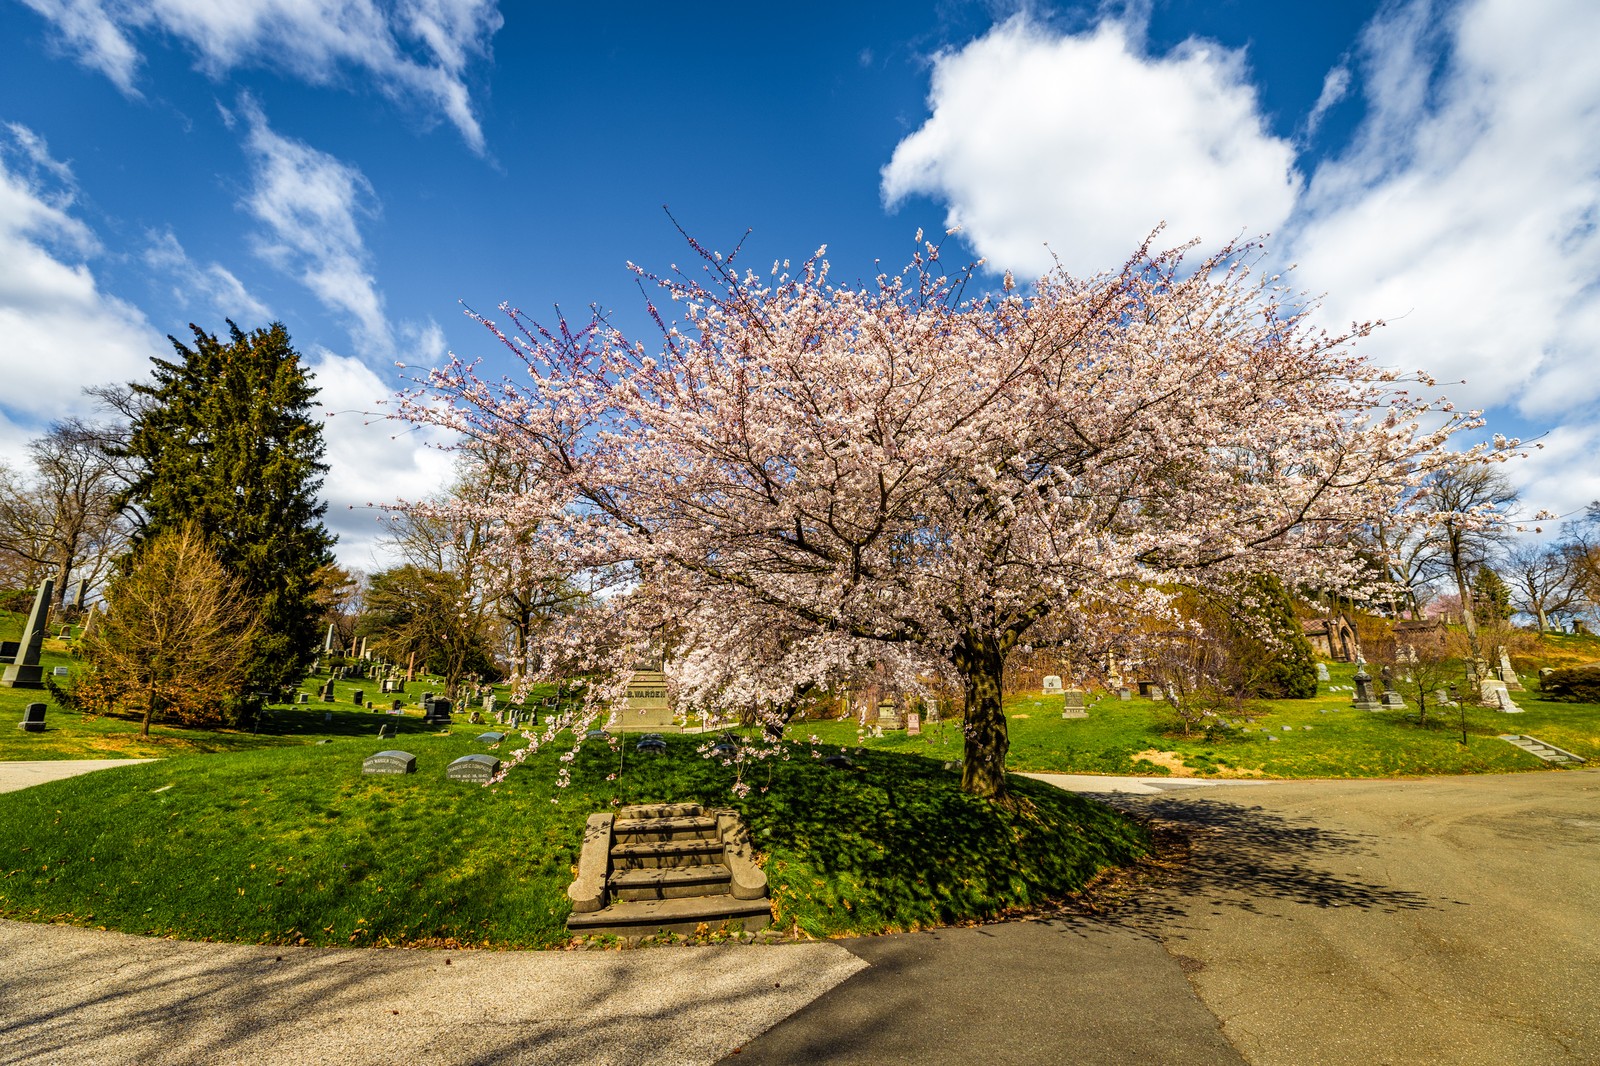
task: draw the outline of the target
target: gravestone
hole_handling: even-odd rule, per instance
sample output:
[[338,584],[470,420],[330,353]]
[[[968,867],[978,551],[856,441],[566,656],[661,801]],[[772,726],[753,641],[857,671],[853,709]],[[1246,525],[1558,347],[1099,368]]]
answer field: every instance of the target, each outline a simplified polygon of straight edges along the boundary
[[906,731],[909,736],[918,736],[921,732],[921,716],[915,712],[910,712],[906,717]]
[[335,633],[335,625],[330,623],[328,627],[323,648],[324,652],[331,653],[334,647]]
[[1149,691],[1149,695],[1152,700],[1159,701],[1164,701],[1166,698],[1165,690],[1158,684],[1152,684]]
[[1451,702],[1448,693],[1442,688],[1433,690],[1432,697],[1435,706],[1443,706],[1447,705]]
[[81,610],[84,606],[86,587],[86,579],[80,578],[73,585],[67,601],[65,605]]
[[1518,678],[1511,661],[1507,648],[1500,645],[1497,649],[1500,666],[1499,676],[1509,690],[1526,691]]
[[21,721],[18,726],[20,730],[31,732],[42,732],[45,728],[45,716],[47,707],[46,703],[30,703],[26,707]]
[[625,689],[626,705],[615,716],[614,729],[619,732],[662,733],[683,731],[668,695],[666,679],[663,671],[645,666],[637,666]]
[[485,754],[472,754],[459,757],[448,765],[446,771],[447,780],[466,783],[487,784],[500,769],[502,764],[498,758]]
[[0,685],[13,688],[39,689],[44,687],[42,668],[39,664],[54,584],[53,579],[45,579],[39,587],[11,665],[6,667],[0,679]]
[[1119,701],[1126,702],[1131,701],[1132,695],[1132,691],[1126,687],[1122,687],[1118,689],[1118,697]]
[[505,734],[497,731],[487,731],[476,738],[478,741],[492,744],[499,743],[505,739]]
[[1064,701],[1063,719],[1087,718],[1087,693],[1077,688],[1063,691]]
[[352,702],[359,705],[365,703],[364,696],[365,694],[363,689],[354,689],[352,695]]
[[53,667],[52,675],[58,677],[64,677],[69,675],[70,671],[68,667],[61,666]]
[[1522,713],[1522,709],[1512,701],[1505,682],[1495,679],[1485,679],[1479,682],[1480,702],[1489,708],[1506,713]]
[[662,754],[667,753],[668,747],[662,734],[650,733],[644,735],[635,746],[635,750],[641,753]]
[[1386,708],[1403,710],[1408,708],[1400,692],[1393,689],[1389,689],[1383,693],[1380,703]]
[[367,774],[406,774],[416,772],[416,757],[411,753],[395,750],[387,750],[368,757],[364,760],[362,773]]
[[428,724],[438,724],[449,725],[452,720],[451,716],[453,708],[452,702],[448,698],[438,697],[425,700],[423,704],[424,722]]
[[296,703],[301,705],[309,703],[309,695],[304,692],[298,692],[296,698]]
[[319,693],[319,698],[324,702],[334,702],[334,681],[331,679],[323,685]]
[[1365,664],[1359,664],[1354,679],[1354,693],[1351,706],[1356,709],[1372,711],[1379,710],[1382,706],[1377,697],[1373,683],[1373,679],[1366,669]]
[[495,713],[496,703],[496,698],[492,693],[485,696],[483,700],[483,707],[486,715]]
[[932,724],[940,722],[940,714],[938,701],[930,699],[926,701],[927,714],[926,718],[928,723]]
[[1331,679],[1327,664],[1320,662],[1316,663],[1316,677],[1319,682],[1329,682]]
[[1042,686],[1043,685],[1042,691],[1044,695],[1050,695],[1061,694],[1063,691],[1063,686],[1062,677],[1055,675],[1048,675],[1043,678]]
[[906,727],[898,709],[892,701],[887,700],[880,702],[878,709],[877,726],[882,729],[891,729],[898,730]]

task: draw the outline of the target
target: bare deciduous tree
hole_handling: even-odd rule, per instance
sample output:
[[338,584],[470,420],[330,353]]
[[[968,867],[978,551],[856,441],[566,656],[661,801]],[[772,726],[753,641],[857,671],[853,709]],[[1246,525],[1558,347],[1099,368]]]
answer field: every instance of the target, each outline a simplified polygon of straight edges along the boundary
[[158,535],[141,547],[123,575],[111,585],[106,612],[86,641],[85,652],[93,670],[73,691],[78,701],[90,710],[143,708],[143,736],[154,719],[165,714],[189,723],[220,719],[226,700],[237,693],[248,672],[255,622],[234,578],[229,575],[194,526],[186,525]]

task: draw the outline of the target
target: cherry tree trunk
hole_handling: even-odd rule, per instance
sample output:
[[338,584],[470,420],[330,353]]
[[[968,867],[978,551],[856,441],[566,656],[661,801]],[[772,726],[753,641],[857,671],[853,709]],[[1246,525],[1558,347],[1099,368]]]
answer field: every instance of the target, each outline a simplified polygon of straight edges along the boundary
[[996,641],[970,637],[956,649],[953,661],[963,675],[965,700],[965,742],[962,787],[964,792],[987,799],[999,799],[1006,795],[1005,761],[1009,746],[1007,723],[1002,706],[1002,677],[1005,655]]

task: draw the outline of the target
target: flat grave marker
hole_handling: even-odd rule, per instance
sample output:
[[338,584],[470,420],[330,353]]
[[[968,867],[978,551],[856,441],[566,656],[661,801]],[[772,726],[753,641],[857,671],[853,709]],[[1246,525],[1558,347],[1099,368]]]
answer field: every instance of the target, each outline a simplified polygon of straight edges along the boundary
[[363,762],[363,774],[406,774],[416,772],[416,758],[412,753],[396,750],[386,750],[367,757]]
[[486,754],[472,754],[458,757],[446,767],[446,779],[453,781],[467,783],[486,784],[498,773],[502,765],[499,759]]

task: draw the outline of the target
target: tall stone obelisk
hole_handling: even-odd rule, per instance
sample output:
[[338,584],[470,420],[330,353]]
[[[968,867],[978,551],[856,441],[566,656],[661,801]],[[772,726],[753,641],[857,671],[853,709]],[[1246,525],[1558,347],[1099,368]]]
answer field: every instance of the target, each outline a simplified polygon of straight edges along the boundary
[[40,657],[54,586],[53,579],[45,579],[38,591],[13,663],[7,666],[0,680],[0,686],[16,688],[44,688]]

